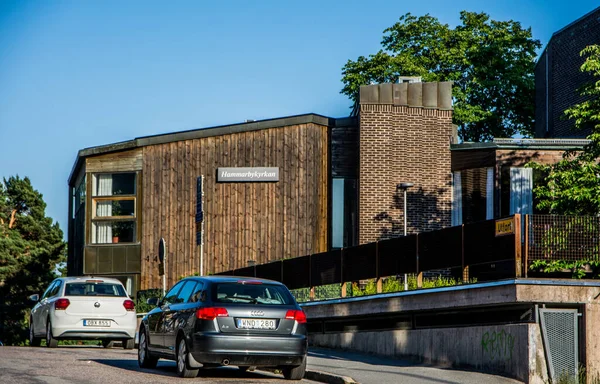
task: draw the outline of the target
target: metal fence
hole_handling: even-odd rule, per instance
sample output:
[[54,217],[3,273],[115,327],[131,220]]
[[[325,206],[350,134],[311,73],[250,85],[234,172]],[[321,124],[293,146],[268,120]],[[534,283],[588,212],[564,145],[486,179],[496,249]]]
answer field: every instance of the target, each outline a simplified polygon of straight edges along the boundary
[[520,226],[512,225],[513,231],[498,235],[496,228],[497,219],[483,222],[447,228],[440,230],[411,235],[315,254],[222,272],[221,275],[247,276],[265,278],[283,282],[291,289],[306,288],[407,274],[415,274],[421,282],[423,274],[432,271],[446,270],[459,280],[468,280],[472,278],[482,281],[513,277],[521,270],[521,260],[514,257],[521,245],[514,240],[520,237]]
[[536,260],[551,261],[563,260],[568,262],[577,261],[586,261],[599,260],[600,228],[600,217],[587,216],[531,215],[527,215],[525,221],[527,229],[525,233],[528,238],[526,242],[526,254],[530,263]]
[[423,275],[431,271],[449,270],[450,276],[465,282],[470,280],[487,281],[519,277],[527,277],[531,267],[536,261],[598,261],[600,266],[600,217],[590,217],[546,215],[516,215],[510,217],[473,223],[391,239],[315,254],[222,272],[220,275],[249,276],[281,281],[291,289],[310,288],[335,284],[407,274],[417,274],[420,288]]

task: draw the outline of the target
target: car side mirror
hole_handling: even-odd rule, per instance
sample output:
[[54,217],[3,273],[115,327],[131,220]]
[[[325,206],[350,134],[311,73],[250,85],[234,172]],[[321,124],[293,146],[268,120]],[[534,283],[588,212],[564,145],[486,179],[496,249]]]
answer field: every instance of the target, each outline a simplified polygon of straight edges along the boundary
[[34,294],[28,297],[28,299],[32,301],[37,302],[39,301],[39,294]]
[[149,305],[158,306],[159,300],[159,298],[154,297],[146,299],[146,303]]

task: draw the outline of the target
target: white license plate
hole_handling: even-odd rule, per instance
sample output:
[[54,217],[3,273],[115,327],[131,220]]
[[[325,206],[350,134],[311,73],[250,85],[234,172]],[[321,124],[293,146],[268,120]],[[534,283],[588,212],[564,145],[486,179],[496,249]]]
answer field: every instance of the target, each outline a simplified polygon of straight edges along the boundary
[[255,319],[244,318],[240,319],[237,319],[237,328],[242,329],[276,329],[276,321],[273,319]]
[[88,326],[105,327],[110,327],[111,325],[111,321],[109,320],[84,320],[83,323],[84,326]]

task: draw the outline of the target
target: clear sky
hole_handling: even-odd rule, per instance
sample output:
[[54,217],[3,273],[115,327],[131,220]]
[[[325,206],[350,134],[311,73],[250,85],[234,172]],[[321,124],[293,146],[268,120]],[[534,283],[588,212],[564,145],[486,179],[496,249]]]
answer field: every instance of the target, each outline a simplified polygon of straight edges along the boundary
[[487,12],[495,20],[515,20],[532,29],[533,35],[545,45],[553,33],[598,6],[598,0],[454,0],[407,1],[403,0],[277,1],[54,1],[0,0],[0,178],[14,175],[29,176],[48,204],[47,214],[57,220],[66,234],[68,210],[68,178],[79,149],[132,139],[136,137],[239,122],[249,119],[264,119],[312,112],[334,117],[347,116],[350,102],[341,93],[341,69],[347,60],[374,53],[380,48],[382,32],[407,11],[418,16],[428,13],[453,27],[458,23],[460,10]]

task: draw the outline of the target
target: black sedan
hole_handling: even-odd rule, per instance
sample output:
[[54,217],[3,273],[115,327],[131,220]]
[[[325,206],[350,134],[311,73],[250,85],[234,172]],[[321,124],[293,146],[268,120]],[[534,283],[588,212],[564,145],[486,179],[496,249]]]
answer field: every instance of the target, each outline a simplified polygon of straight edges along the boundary
[[182,377],[196,377],[200,367],[212,367],[234,365],[245,371],[251,367],[269,367],[281,369],[286,379],[299,380],[303,378],[306,368],[307,343],[306,316],[284,284],[278,282],[261,279],[237,277],[209,276],[184,278],[168,291],[162,300],[148,299],[149,304],[158,305],[144,317],[139,332],[138,363],[141,368],[154,368],[159,358],[177,361],[177,374]]

